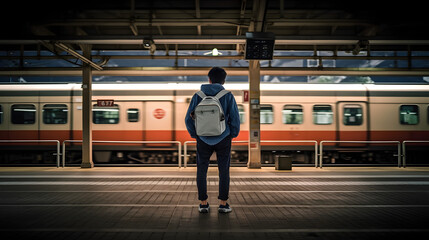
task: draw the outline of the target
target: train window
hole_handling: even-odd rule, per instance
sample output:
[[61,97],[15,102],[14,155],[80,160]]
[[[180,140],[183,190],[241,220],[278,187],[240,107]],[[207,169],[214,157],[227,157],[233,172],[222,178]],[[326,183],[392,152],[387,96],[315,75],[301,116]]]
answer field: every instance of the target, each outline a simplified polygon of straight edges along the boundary
[[95,105],[94,104],[93,111],[93,123],[96,124],[118,124],[119,122],[119,108],[117,104],[113,104],[115,105],[112,107],[99,107]]
[[67,105],[63,104],[45,104],[43,108],[43,123],[48,124],[65,124],[67,123],[67,119],[68,111]]
[[242,105],[237,105],[238,107],[240,122],[242,125],[245,121],[245,115],[244,106]]
[[417,125],[419,122],[419,109],[417,105],[401,105],[400,108],[400,123],[404,125]]
[[0,105],[0,125],[2,122],[3,118],[3,114],[2,105]]
[[302,124],[303,122],[303,109],[301,105],[285,105],[283,108],[282,113],[282,117],[284,125],[285,124]]
[[330,105],[314,105],[313,108],[313,120],[314,124],[321,125],[327,125],[332,124],[333,120],[333,114],[332,109]]
[[353,105],[345,105],[344,108],[344,116],[343,121],[344,125],[361,125],[363,122],[363,113],[362,106],[357,104]]
[[29,104],[16,104],[11,106],[11,120],[13,124],[34,124],[36,119],[36,109],[35,105]]
[[260,108],[260,123],[263,124],[272,124],[273,122],[273,107],[269,105],[261,105]]
[[128,122],[138,122],[139,120],[139,109],[128,109],[127,112],[128,118]]

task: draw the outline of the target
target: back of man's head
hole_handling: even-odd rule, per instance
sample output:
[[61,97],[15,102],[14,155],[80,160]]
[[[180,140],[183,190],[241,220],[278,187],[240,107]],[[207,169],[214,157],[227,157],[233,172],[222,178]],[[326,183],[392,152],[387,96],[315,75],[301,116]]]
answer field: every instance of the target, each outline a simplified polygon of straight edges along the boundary
[[219,67],[214,67],[209,71],[208,76],[212,84],[213,83],[218,83],[222,85],[226,82],[225,81],[227,74],[225,70]]

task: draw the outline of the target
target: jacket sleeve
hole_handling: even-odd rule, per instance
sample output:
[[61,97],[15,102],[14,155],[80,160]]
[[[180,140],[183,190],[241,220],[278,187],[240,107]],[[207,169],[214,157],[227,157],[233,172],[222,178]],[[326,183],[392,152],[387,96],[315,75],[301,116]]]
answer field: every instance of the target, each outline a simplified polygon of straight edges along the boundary
[[185,117],[185,121],[186,127],[188,132],[192,138],[197,138],[196,132],[195,125],[194,121],[191,116],[191,112],[194,111],[197,104],[197,100],[198,96],[195,94],[192,99],[190,103]]
[[229,101],[231,108],[230,106],[229,120],[230,128],[230,132],[231,138],[235,138],[239,135],[240,129],[240,120],[238,108],[234,97],[231,93],[230,97],[230,101]]

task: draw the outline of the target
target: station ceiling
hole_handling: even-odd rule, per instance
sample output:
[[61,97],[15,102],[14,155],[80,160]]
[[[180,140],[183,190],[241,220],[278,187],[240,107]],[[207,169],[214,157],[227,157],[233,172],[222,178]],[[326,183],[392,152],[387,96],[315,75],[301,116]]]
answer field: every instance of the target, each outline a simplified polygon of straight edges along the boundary
[[363,0],[355,1],[285,0],[220,0],[216,1],[202,0],[163,0],[143,1],[133,0],[121,1],[115,0],[89,1],[28,1],[15,0],[4,3],[1,24],[0,50],[46,50],[55,51],[59,44],[63,44],[71,49],[80,50],[83,44],[89,44],[93,50],[146,50],[143,45],[143,39],[153,39],[157,50],[168,50],[173,55],[175,50],[210,50],[214,48],[221,50],[232,50],[240,54],[244,52],[245,33],[262,31],[275,33],[276,39],[275,50],[329,50],[352,51],[357,48],[372,50],[399,50],[404,51],[429,50],[429,34],[427,22],[427,12],[424,1],[409,0],[396,2],[392,1]]

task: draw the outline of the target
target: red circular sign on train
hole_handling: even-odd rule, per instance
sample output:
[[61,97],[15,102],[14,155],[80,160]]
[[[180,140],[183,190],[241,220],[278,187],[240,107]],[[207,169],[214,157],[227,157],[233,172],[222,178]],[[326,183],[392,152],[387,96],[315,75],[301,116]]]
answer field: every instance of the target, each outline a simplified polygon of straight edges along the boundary
[[162,119],[165,115],[166,114],[165,110],[158,108],[159,109],[155,109],[153,112],[154,117],[157,119]]

